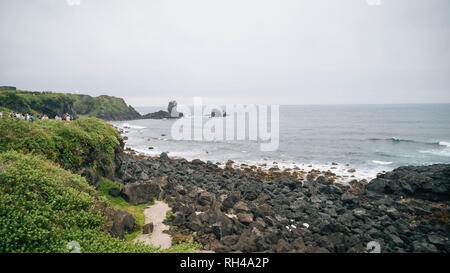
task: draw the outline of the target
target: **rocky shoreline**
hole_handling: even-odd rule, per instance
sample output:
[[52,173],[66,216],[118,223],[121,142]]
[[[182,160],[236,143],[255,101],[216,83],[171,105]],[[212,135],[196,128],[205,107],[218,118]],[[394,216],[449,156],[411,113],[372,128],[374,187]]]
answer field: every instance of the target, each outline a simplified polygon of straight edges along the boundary
[[294,252],[298,253],[323,252],[372,252],[367,246],[380,245],[380,252],[449,252],[449,209],[450,165],[441,164],[421,167],[402,167],[390,172],[382,174],[370,182],[353,180],[348,185],[338,184],[324,174],[297,176],[278,170],[266,171],[249,166],[242,168],[233,168],[231,162],[224,167],[199,160],[170,159],[164,152],[158,157],[147,157],[128,150],[118,171],[118,178],[124,185],[121,195],[131,204],[135,205],[147,203],[155,198],[166,201],[174,212],[168,222],[174,243],[182,241],[195,241],[201,243],[205,249],[217,252]]

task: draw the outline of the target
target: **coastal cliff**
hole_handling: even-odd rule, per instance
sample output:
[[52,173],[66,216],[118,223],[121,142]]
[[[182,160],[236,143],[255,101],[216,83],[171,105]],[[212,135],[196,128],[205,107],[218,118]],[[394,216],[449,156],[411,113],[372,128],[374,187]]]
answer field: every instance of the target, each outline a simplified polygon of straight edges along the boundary
[[62,116],[67,113],[75,118],[82,117],[95,117],[107,120],[123,120],[140,119],[141,115],[131,106],[128,106],[122,98],[107,96],[94,97],[87,95],[71,94],[48,92],[34,92],[18,90],[11,87],[9,89],[5,88],[0,90],[0,106],[15,112],[24,113],[29,113],[35,115],[46,114],[52,118],[57,115]]

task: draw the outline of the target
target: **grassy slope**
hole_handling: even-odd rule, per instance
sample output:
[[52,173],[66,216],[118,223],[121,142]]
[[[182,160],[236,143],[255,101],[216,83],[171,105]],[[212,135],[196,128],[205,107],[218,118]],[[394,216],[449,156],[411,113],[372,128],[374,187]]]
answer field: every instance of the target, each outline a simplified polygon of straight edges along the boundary
[[132,108],[126,105],[125,101],[121,98],[106,96],[93,97],[85,95],[72,95],[75,101],[74,104],[74,109],[78,114],[82,116],[97,117],[109,120],[121,119],[125,116],[131,118],[139,118],[139,114]]
[[22,152],[26,154],[32,152],[36,154],[43,154],[49,159],[59,164],[64,168],[76,171],[86,166],[92,167],[100,173],[105,175],[114,173],[115,169],[115,164],[114,160],[115,154],[122,151],[120,136],[112,126],[98,119],[94,118],[79,119],[67,124],[66,122],[51,120],[39,120],[32,122],[11,118],[2,118],[0,121],[0,152],[10,150],[14,150]]
[[[50,120],[32,122],[15,119],[3,118],[0,122],[0,252],[67,252],[66,243],[73,240],[81,243],[83,252],[158,252],[153,248],[116,239],[103,232],[104,218],[98,213],[92,210],[92,202],[97,198],[105,199],[113,208],[124,210],[134,215],[139,226],[144,224],[143,206],[131,206],[120,197],[114,198],[107,193],[110,187],[120,187],[120,185],[107,179],[101,179],[98,191],[88,185],[85,179],[69,171],[87,163],[108,168],[104,163],[114,160],[111,152],[120,146],[119,135],[108,123],[95,118],[80,119],[69,124]],[[199,245],[188,243],[183,243],[163,252],[193,252]],[[127,235],[128,240],[133,239],[138,233]],[[69,170],[62,169],[59,165],[63,166]]]
[[23,114],[28,113],[35,115],[37,114],[44,113],[53,116],[57,114],[61,116],[66,113],[73,114],[73,107],[74,99],[70,95],[58,93],[46,94],[38,92],[32,92],[17,90],[5,90],[0,92],[0,107],[6,107],[12,110]]
[[55,93],[49,93],[33,92],[18,90],[4,90],[0,92],[0,107],[6,107],[10,109],[24,114],[29,113],[34,115],[39,114],[46,114],[53,118],[56,115],[62,116],[63,114],[68,113],[73,116],[96,117],[109,120],[120,119],[126,119],[139,118],[140,116],[133,108],[126,105],[125,101],[121,98],[106,96],[93,97],[86,95]]
[[[11,151],[0,154],[0,213],[1,217],[0,226],[0,252],[40,252],[70,252],[66,247],[68,242],[75,241],[80,244],[82,252],[160,252],[158,249],[114,238],[103,232],[104,219],[101,213],[93,210],[93,203],[97,193],[95,189],[88,185],[84,179],[65,170],[39,156],[25,155]],[[192,252],[197,246],[193,244],[180,244],[164,252]]]

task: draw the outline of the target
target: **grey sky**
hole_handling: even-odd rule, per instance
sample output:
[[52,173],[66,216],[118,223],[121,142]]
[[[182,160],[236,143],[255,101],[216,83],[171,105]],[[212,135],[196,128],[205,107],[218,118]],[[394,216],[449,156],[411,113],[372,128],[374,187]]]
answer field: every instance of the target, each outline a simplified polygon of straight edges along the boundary
[[192,96],[203,96],[206,102],[219,103],[269,103],[292,104],[315,103],[395,103],[450,102],[450,0],[381,0],[381,6],[368,5],[366,0],[113,0],[81,0],[81,5],[69,6],[66,0],[0,0],[0,85],[13,85],[26,90],[50,90],[64,92],[79,92],[94,95],[106,94],[124,97],[134,106],[163,105],[173,98],[185,103],[191,102]]

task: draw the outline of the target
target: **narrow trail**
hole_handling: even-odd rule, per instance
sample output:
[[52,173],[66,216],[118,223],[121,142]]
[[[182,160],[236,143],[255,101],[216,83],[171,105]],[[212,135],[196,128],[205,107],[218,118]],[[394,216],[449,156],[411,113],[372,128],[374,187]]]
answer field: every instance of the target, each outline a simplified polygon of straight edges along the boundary
[[167,211],[170,210],[169,206],[165,203],[161,201],[156,201],[155,204],[149,207],[144,210],[145,220],[145,224],[153,223],[154,227],[152,234],[141,234],[134,240],[137,242],[142,242],[145,244],[150,245],[154,247],[159,247],[162,249],[169,249],[172,245],[171,238],[169,234],[163,233],[164,230],[169,230],[169,226],[166,225],[162,222],[165,220]]

